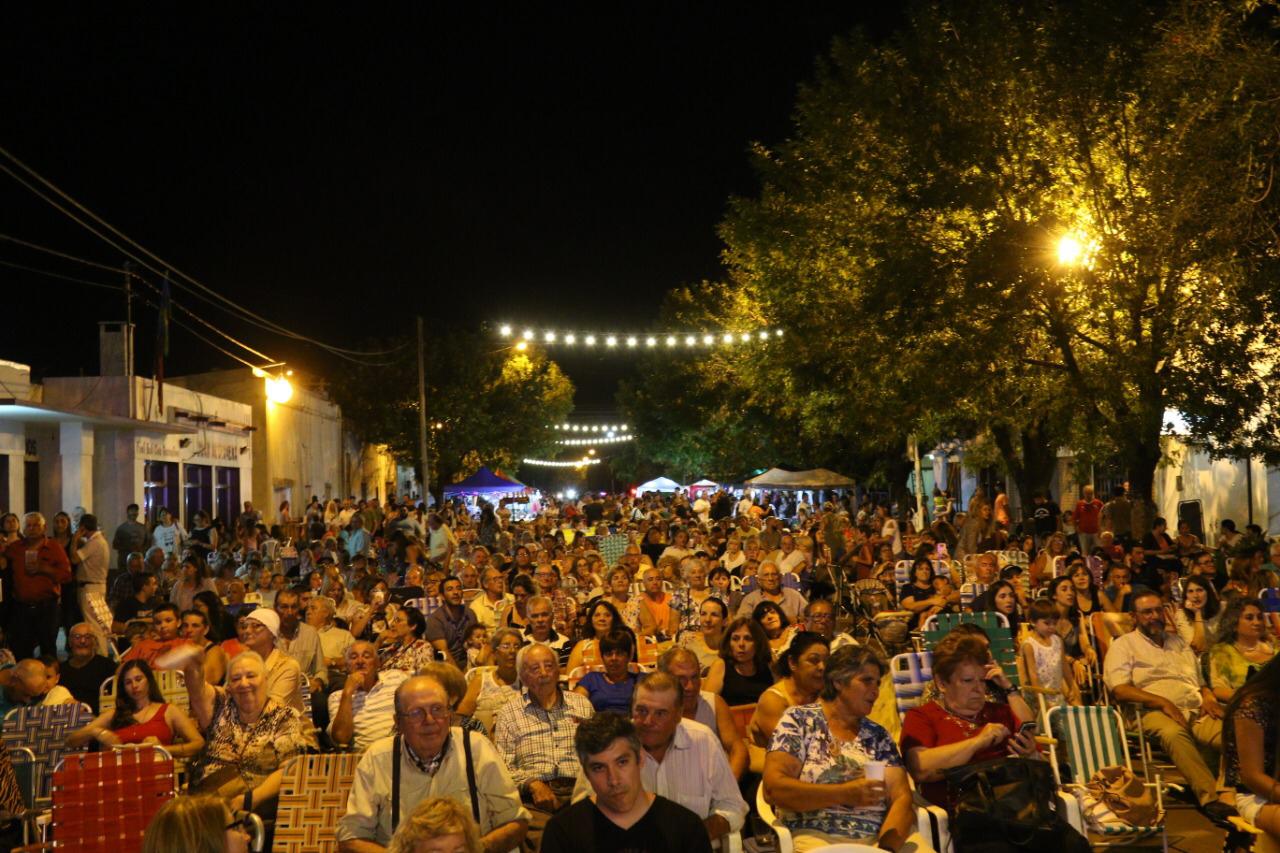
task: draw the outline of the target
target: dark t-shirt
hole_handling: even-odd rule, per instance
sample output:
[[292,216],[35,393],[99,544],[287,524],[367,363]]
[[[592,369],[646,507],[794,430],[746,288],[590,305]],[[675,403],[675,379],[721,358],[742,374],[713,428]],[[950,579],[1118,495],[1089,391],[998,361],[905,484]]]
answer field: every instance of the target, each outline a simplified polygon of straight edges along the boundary
[[68,661],[62,664],[60,670],[60,684],[66,687],[76,700],[88,704],[95,715],[99,713],[99,693],[102,682],[115,674],[116,666],[107,656],[95,655],[82,667],[76,667]]
[[1057,504],[1050,501],[1036,505],[1033,512],[1034,528],[1037,535],[1042,536],[1047,536],[1055,532],[1057,528],[1057,522],[1061,512]]
[[591,799],[584,799],[559,812],[547,824],[541,843],[542,853],[654,853],[711,853],[710,841],[701,821],[691,810],[657,795],[648,811],[641,819],[627,829],[620,828],[602,813]]
[[131,595],[121,602],[113,613],[115,621],[126,623],[131,620],[138,619],[150,619],[156,603],[153,599],[144,603],[138,601],[137,597]]

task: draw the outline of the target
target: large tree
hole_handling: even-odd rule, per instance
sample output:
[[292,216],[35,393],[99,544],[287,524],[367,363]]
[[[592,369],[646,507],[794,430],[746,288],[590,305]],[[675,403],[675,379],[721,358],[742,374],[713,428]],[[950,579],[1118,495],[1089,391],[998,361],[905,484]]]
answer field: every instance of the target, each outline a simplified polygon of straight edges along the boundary
[[791,331],[782,377],[772,383],[814,422],[890,451],[906,436],[965,424],[991,432],[1015,474],[1031,485],[1046,479],[1059,445],[1115,449],[1137,497],[1149,498],[1167,409],[1185,413],[1195,439],[1220,452],[1275,451],[1279,413],[1274,351],[1280,337],[1275,194],[1270,187],[1280,149],[1280,65],[1273,3],[1191,0],[1166,5],[1091,1],[1012,3],[918,5],[905,32],[882,46],[856,36],[838,41],[798,100],[794,135],[776,147],[756,147],[761,193],[735,202],[722,230],[739,304]]
[[[495,347],[490,337],[456,330],[427,337],[426,355],[428,435],[433,494],[474,472],[482,464],[514,473],[525,456],[543,456],[555,451],[555,434],[550,425],[562,422],[573,407],[573,386],[556,363],[537,350],[519,351],[509,347]],[[365,439],[388,444],[398,458],[419,461],[418,381],[416,347],[405,346],[396,362],[374,367],[359,366],[343,370],[344,380],[333,383],[332,392],[352,427]]]

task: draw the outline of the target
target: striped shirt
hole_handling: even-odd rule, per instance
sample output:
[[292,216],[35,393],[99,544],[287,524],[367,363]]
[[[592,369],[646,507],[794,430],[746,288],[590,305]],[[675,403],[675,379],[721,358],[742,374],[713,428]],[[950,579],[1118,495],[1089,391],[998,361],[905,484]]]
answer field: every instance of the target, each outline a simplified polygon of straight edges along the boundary
[[559,702],[550,710],[544,709],[525,689],[498,710],[495,721],[494,742],[516,785],[520,787],[533,780],[546,781],[557,778],[573,778],[578,775],[579,765],[574,746],[574,739],[578,723],[592,716],[594,711],[590,701],[580,694],[561,690]]
[[[353,734],[353,745],[356,752],[363,752],[374,742],[391,734],[394,726],[394,694],[399,685],[409,678],[408,672],[392,669],[380,672],[378,680],[370,691],[356,690],[352,696]],[[327,731],[332,735],[332,721],[336,719],[341,702],[343,691],[339,690],[329,694],[328,703],[330,722]]]

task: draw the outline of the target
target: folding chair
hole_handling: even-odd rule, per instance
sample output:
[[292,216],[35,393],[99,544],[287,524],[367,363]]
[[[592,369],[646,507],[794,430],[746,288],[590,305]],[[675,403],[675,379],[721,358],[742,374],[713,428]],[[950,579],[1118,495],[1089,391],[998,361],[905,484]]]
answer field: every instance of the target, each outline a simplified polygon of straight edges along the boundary
[[[1073,784],[1064,785],[1056,751],[1049,750],[1050,761],[1056,784],[1064,791],[1079,790],[1100,769],[1111,766],[1122,766],[1133,771],[1123,720],[1115,708],[1106,706],[1060,706],[1049,709],[1050,726],[1061,720],[1055,730],[1065,747],[1068,763],[1073,772]],[[1107,828],[1102,837],[1110,840],[1100,842],[1090,839],[1095,848],[1130,844],[1134,841],[1160,834],[1164,852],[1168,852],[1168,837],[1164,821],[1154,827]],[[1154,782],[1143,783],[1154,790],[1158,809],[1163,812],[1163,793],[1165,785],[1157,774]]]
[[930,650],[957,625],[964,623],[976,624],[983,629],[989,638],[992,655],[1015,687],[1021,683],[1017,665],[1017,649],[1006,617],[1000,613],[982,611],[971,613],[940,613],[926,621],[923,630],[924,647]]
[[988,585],[978,582],[965,582],[960,587],[960,598],[962,607],[971,609],[974,603],[984,595],[988,589]]
[[70,849],[85,853],[136,853],[141,849],[146,827],[161,806],[176,795],[172,757],[160,746],[148,746],[108,752],[70,754],[60,761],[52,779],[52,831],[56,841],[23,846],[23,850],[32,853],[39,850]]
[[29,749],[33,756],[33,775],[35,782],[34,805],[38,808],[48,808],[53,770],[65,754],[77,752],[66,748],[65,741],[68,734],[88,724],[95,718],[89,707],[83,704],[24,707],[11,709],[4,719],[2,736],[5,748],[11,752],[19,747]]
[[[937,853],[955,853],[949,830],[949,816],[945,810],[935,805],[916,805],[917,830]],[[790,830],[765,798],[765,787],[762,782],[757,788],[756,799],[756,812],[760,818],[779,839],[774,853],[794,853],[794,843]],[[826,853],[861,853],[878,850],[878,848],[852,843],[826,846],[820,849]]]
[[335,838],[336,823],[346,812],[348,796],[360,755],[349,753],[294,756],[284,763],[272,849],[278,853],[335,853],[338,843]]
[[[165,702],[180,707],[189,714],[189,696],[185,684],[185,676],[181,670],[154,670],[155,675]],[[99,689],[99,707],[101,713],[114,709],[116,698],[116,680],[113,675],[103,681]]]

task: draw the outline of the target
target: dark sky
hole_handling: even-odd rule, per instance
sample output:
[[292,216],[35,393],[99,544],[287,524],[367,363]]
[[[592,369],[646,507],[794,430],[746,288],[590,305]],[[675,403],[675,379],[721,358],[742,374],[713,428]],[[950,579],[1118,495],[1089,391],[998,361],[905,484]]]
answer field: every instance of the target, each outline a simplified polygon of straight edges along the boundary
[[[787,134],[795,92],[833,36],[860,25],[880,36],[898,24],[896,13],[845,2],[826,4],[550,4],[507,13],[485,5],[468,17],[438,17],[437,4],[350,4],[344,11],[317,11],[316,4],[18,4],[5,9],[2,145],[156,253],[262,315],[335,344],[361,347],[369,335],[407,332],[417,311],[435,325],[511,319],[571,328],[647,329],[667,288],[718,275],[720,245],[714,231],[730,196],[755,191],[746,151],[751,140],[777,141]],[[122,296],[0,268],[11,311],[37,302],[55,325],[0,335],[0,358],[30,363],[43,375],[97,370],[94,320],[120,318]],[[0,174],[0,232],[113,264],[124,260]],[[582,408],[607,409],[626,360],[556,355],[577,383]],[[176,291],[179,300],[271,355],[314,369],[326,363],[314,349],[291,345]],[[233,362],[175,330],[170,372],[228,366]],[[102,281],[112,275],[48,259],[0,241],[0,259]],[[140,323],[139,369],[149,364],[150,315]]]

